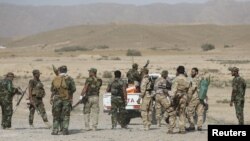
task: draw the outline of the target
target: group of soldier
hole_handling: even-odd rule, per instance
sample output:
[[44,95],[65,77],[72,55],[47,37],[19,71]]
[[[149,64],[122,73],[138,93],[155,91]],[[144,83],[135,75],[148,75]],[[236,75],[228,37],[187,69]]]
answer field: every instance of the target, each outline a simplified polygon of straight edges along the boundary
[[[125,108],[127,103],[127,93],[126,88],[131,85],[135,85],[137,89],[140,93],[140,97],[137,102],[141,105],[141,109],[140,109],[144,130],[149,130],[152,122],[152,117],[153,103],[155,104],[156,110],[157,126],[161,127],[162,111],[164,111],[167,115],[168,129],[167,133],[172,134],[176,125],[177,116],[179,120],[179,132],[184,133],[195,130],[195,124],[194,115],[197,114],[197,130],[202,131],[203,115],[207,103],[207,99],[200,99],[198,95],[200,82],[205,79],[210,83],[210,77],[205,73],[200,76],[198,68],[193,68],[191,71],[191,80],[188,79],[184,66],[179,66],[176,71],[176,77],[171,83],[168,78],[168,70],[163,70],[160,77],[153,82],[149,75],[149,71],[147,67],[148,63],[146,64],[139,73],[137,64],[133,64],[132,68],[127,72],[128,82],[126,82],[120,77],[122,76],[121,71],[118,70],[114,72],[115,79],[108,84],[106,91],[111,93],[111,117],[112,129],[115,129],[119,123],[122,128],[127,128],[127,124],[125,120],[127,112]],[[33,79],[30,80],[28,89],[29,91],[28,97],[30,114],[29,115],[29,122],[31,129],[33,126],[34,114],[36,110],[40,115],[48,128],[52,128],[52,135],[58,135],[60,131],[64,136],[69,134],[68,130],[70,121],[70,114],[72,109],[73,99],[73,95],[76,90],[75,82],[67,73],[67,66],[62,66],[54,70],[56,75],[51,84],[51,93],[50,102],[52,106],[53,124],[52,126],[48,121],[48,120],[43,100],[45,93],[44,85],[40,80],[40,70],[33,70]],[[80,100],[84,105],[83,111],[85,123],[85,128],[87,131],[92,130],[97,131],[99,111],[99,99],[100,89],[102,85],[102,79],[96,76],[98,70],[92,67],[89,71],[89,76],[86,80],[80,96]],[[25,94],[14,87],[12,83],[15,75],[9,71],[3,80],[0,80],[0,103],[2,110],[2,120],[1,125],[3,129],[11,128],[11,121],[13,113],[12,101],[15,94]],[[243,112],[244,104],[244,98],[246,87],[245,80],[239,76],[239,69],[235,67],[229,69],[234,77],[233,82],[233,88],[230,106],[235,105],[236,113],[240,125],[244,124]],[[186,118],[187,118],[190,126],[186,129]],[[92,123],[90,127],[90,119]]]

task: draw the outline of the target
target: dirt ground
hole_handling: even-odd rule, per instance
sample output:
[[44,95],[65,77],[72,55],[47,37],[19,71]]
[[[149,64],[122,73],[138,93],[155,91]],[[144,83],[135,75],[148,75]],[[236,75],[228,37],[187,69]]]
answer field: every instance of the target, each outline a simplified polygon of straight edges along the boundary
[[[240,67],[242,76],[246,79],[250,78],[249,64],[245,63],[241,64],[222,64],[217,61],[213,61],[210,59],[219,60],[250,60],[247,56],[249,50],[241,52],[213,52],[201,55],[185,53],[183,54],[177,54],[151,53],[144,51],[144,55],[140,57],[133,57],[121,56],[120,60],[102,59],[102,56],[97,53],[94,55],[82,54],[72,57],[37,57],[33,56],[19,57],[2,57],[0,60],[1,67],[0,72],[1,77],[7,72],[12,71],[18,76],[14,81],[15,85],[25,89],[28,84],[28,80],[32,78],[32,74],[31,73],[33,69],[40,69],[42,73],[41,79],[44,83],[47,94],[44,100],[49,120],[52,124],[51,104],[50,106],[49,101],[50,94],[49,90],[51,82],[54,76],[52,69],[52,63],[56,66],[64,65],[68,65],[68,74],[74,78],[77,86],[77,91],[74,97],[74,102],[77,102],[85,80],[88,75],[88,69],[95,66],[98,70],[98,76],[102,77],[104,71],[113,71],[117,69],[121,69],[123,74],[128,71],[133,61],[138,63],[142,67],[148,58],[150,60],[149,71],[159,73],[164,69],[169,70],[170,74],[175,74],[176,67],[179,65],[185,65],[189,74],[192,67],[197,67],[201,70],[208,69],[212,79],[212,83],[208,93],[209,101],[209,108],[207,120],[203,127],[205,129],[201,132],[193,132],[182,135],[178,134],[170,135],[166,134],[167,128],[165,124],[160,128],[157,128],[154,124],[150,131],[144,131],[141,119],[139,118],[132,119],[128,129],[121,129],[111,130],[111,122],[110,117],[107,113],[103,113],[102,102],[102,95],[105,91],[109,79],[104,79],[104,84],[101,90],[100,101],[100,110],[98,131],[84,131],[84,121],[82,111],[82,105],[76,108],[76,110],[72,112],[71,117],[69,131],[70,129],[70,135],[66,136],[61,135],[57,136],[50,136],[51,130],[45,128],[45,126],[42,121],[41,117],[36,114],[34,124],[36,129],[30,129],[28,123],[28,118],[29,112],[26,103],[27,96],[25,96],[12,119],[12,130],[4,130],[0,129],[0,141],[34,141],[41,140],[52,141],[56,140],[61,141],[76,141],[80,140],[97,141],[114,141],[118,140],[123,141],[131,140],[142,141],[148,140],[159,141],[167,141],[173,140],[184,141],[188,140],[199,141],[207,141],[207,124],[237,124],[237,121],[234,108],[229,106],[228,100],[231,98],[231,92],[230,81],[232,78],[227,70],[228,66],[236,66]],[[245,106],[245,123],[250,125],[250,99],[249,90],[247,88]],[[16,96],[13,103],[15,108]],[[5,51],[0,51],[2,55]],[[212,85],[217,83],[222,82],[217,85]],[[221,103],[220,101],[226,101],[225,103]],[[176,127],[176,132],[179,132]]]

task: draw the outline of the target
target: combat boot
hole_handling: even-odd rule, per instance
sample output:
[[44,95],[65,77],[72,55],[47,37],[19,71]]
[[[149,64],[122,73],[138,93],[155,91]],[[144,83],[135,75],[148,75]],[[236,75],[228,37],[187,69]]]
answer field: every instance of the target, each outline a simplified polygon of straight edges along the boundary
[[52,125],[48,122],[44,122],[44,123],[47,127],[48,129],[52,128]]
[[69,131],[65,129],[65,130],[62,131],[62,134],[65,135],[69,135]]
[[51,134],[52,135],[58,135],[58,131],[54,131],[54,129]]
[[173,130],[168,130],[167,134],[174,134]]
[[198,127],[197,129],[198,131],[202,131],[202,127]]
[[195,129],[195,127],[190,127],[186,128],[186,131],[194,131]]
[[32,129],[35,127],[33,126],[35,125],[31,124],[28,126]]

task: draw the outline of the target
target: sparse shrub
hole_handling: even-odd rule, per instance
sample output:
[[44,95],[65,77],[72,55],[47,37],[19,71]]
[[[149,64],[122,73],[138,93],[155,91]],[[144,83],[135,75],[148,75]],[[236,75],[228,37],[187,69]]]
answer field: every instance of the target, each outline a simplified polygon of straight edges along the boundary
[[108,49],[110,47],[106,45],[100,45],[95,48],[97,49]]
[[102,77],[105,78],[112,78],[112,72],[108,71],[104,71]]
[[110,58],[110,60],[121,60],[121,58],[117,57],[114,57]]
[[37,58],[39,59],[35,59],[34,61],[43,61],[43,59],[41,58]]
[[101,57],[96,60],[108,60],[108,56],[101,56]]
[[140,51],[136,50],[128,49],[126,55],[129,56],[142,56]]
[[227,99],[222,99],[224,100],[217,100],[216,103],[218,103],[227,104],[231,102]]
[[203,51],[207,51],[215,49],[215,46],[211,44],[205,43],[207,44],[203,44],[201,47]]
[[75,46],[70,46],[68,47],[63,47],[59,49],[56,49],[53,51],[58,52],[68,52],[81,51],[88,51],[92,49],[90,49],[85,47]]

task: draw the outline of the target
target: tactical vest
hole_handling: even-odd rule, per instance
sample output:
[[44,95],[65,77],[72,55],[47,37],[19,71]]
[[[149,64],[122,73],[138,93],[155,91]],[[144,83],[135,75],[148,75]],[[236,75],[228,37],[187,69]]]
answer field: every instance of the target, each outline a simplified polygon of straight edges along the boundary
[[101,86],[102,86],[102,82],[101,79],[94,77],[90,77],[88,81],[89,81],[88,84],[87,96],[98,95],[99,95],[99,91]]
[[123,96],[123,90],[124,82],[120,79],[115,79],[111,85],[111,94],[114,96]]
[[67,77],[63,76],[56,76],[53,81],[52,83],[54,87],[54,88],[59,95],[60,98],[65,99],[69,99],[69,92],[68,88],[69,90],[67,83],[66,84],[66,79],[69,77],[65,76]]
[[42,98],[46,95],[45,94],[44,86],[41,81],[33,80],[32,80],[34,84],[33,88],[32,89],[32,96],[36,96],[38,98]]

